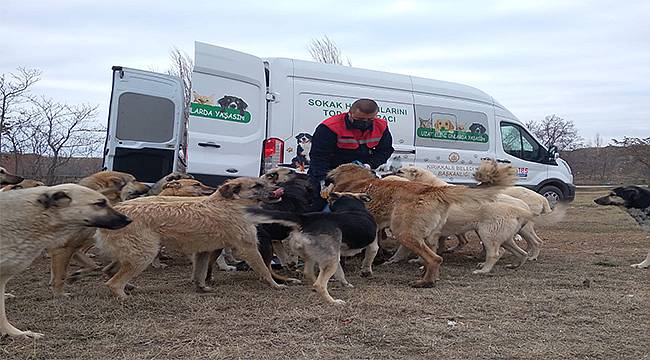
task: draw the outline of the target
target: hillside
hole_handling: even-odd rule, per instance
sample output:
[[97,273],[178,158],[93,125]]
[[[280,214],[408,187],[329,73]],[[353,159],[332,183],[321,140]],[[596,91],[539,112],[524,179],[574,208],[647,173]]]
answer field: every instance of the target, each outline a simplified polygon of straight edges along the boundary
[[642,145],[644,146],[620,147],[610,146],[598,148],[585,148],[561,153],[562,158],[568,162],[572,169],[574,176],[574,182],[578,185],[632,184],[650,184],[650,166],[647,165],[650,158],[650,145]]

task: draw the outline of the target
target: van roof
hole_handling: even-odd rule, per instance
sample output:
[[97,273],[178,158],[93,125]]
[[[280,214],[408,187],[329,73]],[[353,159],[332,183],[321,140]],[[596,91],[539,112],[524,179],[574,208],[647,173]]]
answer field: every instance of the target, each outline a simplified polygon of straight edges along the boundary
[[311,61],[283,58],[267,58],[276,62],[293,62],[293,73],[294,77],[345,83],[364,84],[375,87],[399,90],[412,91],[416,93],[433,94],[449,97],[460,98],[487,103],[493,105],[494,101],[491,96],[476,88],[462,84],[413,76],[364,69],[338,65],[320,63]]

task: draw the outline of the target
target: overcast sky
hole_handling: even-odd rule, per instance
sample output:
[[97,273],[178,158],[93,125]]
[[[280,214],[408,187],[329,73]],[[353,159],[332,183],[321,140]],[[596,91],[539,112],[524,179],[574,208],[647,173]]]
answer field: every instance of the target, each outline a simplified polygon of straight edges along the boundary
[[307,45],[311,39],[327,35],[336,42],[355,67],[394,72],[462,83],[476,87],[490,94],[523,121],[543,119],[545,115],[554,114],[574,121],[584,139],[593,139],[598,133],[606,139],[625,136],[650,136],[650,1],[363,1],[164,1],[51,1],[3,0],[0,9],[0,73],[12,72],[19,66],[40,68],[44,73],[35,91],[69,103],[85,102],[100,105],[99,121],[106,122],[111,85],[111,65],[165,71],[169,66],[169,51],[175,46],[194,56],[193,42],[197,40],[246,52],[262,57],[287,57],[309,60]]

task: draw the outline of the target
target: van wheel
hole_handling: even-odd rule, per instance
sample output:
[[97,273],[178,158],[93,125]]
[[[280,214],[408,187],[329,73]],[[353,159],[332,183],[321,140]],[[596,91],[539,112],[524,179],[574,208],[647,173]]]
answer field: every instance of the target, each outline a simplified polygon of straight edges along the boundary
[[559,201],[561,201],[565,198],[562,192],[557,186],[548,185],[540,189],[539,193],[545,197],[548,201],[551,208],[553,209]]

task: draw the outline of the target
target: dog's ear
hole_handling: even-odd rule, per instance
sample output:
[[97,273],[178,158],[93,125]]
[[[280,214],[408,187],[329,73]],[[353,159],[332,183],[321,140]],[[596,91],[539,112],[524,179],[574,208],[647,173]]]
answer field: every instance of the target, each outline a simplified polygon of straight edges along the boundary
[[364,202],[370,202],[372,201],[372,197],[369,194],[365,193],[361,193],[358,198]]
[[235,184],[227,183],[218,188],[218,190],[221,196],[225,198],[230,199],[234,198],[234,195],[239,193],[241,189],[241,184]]
[[39,196],[37,200],[46,210],[52,207],[65,207],[69,205],[72,199],[70,198],[68,194],[63,191],[58,191],[51,194],[45,193]]

